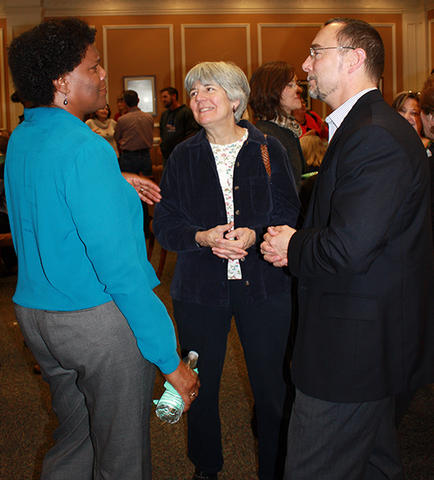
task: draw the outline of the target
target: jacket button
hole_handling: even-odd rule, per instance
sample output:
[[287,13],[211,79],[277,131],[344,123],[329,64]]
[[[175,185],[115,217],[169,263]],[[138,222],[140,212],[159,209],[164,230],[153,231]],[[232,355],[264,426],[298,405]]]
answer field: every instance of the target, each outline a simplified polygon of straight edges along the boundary
[[242,262],[246,261],[245,260],[245,257],[243,257],[239,260]]
[[250,282],[247,280],[245,283],[246,286],[250,286]]
[[240,214],[240,210],[238,208],[235,212],[235,215],[239,215]]
[[236,164],[237,167],[241,166],[240,165],[239,161],[237,161]]
[[239,186],[238,185],[234,187],[234,190],[239,190]]

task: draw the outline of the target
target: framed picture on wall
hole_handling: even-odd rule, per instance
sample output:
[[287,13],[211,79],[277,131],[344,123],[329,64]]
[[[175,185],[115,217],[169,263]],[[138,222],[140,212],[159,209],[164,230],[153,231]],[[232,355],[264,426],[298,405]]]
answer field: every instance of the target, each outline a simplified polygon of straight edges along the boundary
[[139,99],[138,107],[143,111],[155,116],[157,115],[156,106],[155,77],[155,75],[143,75],[139,76],[124,76],[123,78],[124,90],[133,90],[137,92]]
[[308,93],[308,84],[307,80],[299,80],[298,83],[300,87],[302,90],[301,94],[301,98],[304,100],[306,107],[307,111],[311,109],[311,98]]

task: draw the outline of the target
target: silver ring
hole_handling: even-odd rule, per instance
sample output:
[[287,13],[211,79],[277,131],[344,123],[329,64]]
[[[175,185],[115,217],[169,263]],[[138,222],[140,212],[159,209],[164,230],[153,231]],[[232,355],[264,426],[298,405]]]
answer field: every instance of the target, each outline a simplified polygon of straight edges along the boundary
[[190,397],[193,398],[197,396],[198,395],[194,392],[192,392],[191,394],[190,392]]
[[140,188],[139,191],[140,193],[144,193],[145,192],[144,188]]

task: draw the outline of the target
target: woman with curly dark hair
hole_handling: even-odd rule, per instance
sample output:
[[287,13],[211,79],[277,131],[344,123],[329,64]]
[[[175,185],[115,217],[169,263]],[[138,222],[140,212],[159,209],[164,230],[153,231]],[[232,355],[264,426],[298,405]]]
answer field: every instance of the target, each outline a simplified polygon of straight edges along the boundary
[[[9,64],[19,96],[34,107],[24,110],[24,122],[13,131],[8,148],[5,172],[5,182],[12,234],[19,261],[17,288],[13,298],[18,322],[51,390],[53,407],[59,421],[55,444],[44,459],[42,475],[43,480],[70,479],[151,480],[149,430],[149,416],[156,364],[184,398],[187,410],[198,391],[198,379],[178,358],[173,325],[163,305],[152,291],[158,282],[151,265],[147,263],[141,205],[135,190],[122,177],[114,151],[108,143],[83,123],[84,116],[106,105],[105,72],[94,44],[95,31],[82,21],[73,18],[45,22],[13,40],[9,52]],[[137,189],[148,190],[150,184],[135,179]]]
[[270,135],[278,139],[286,149],[296,184],[299,189],[304,168],[304,161],[298,138],[301,136],[302,130],[299,124],[292,115],[293,110],[301,108],[300,88],[297,82],[297,78],[293,67],[282,61],[276,61],[267,63],[258,68],[253,74],[250,81],[251,92],[249,100],[249,104],[253,112],[256,121],[255,126],[265,134]]

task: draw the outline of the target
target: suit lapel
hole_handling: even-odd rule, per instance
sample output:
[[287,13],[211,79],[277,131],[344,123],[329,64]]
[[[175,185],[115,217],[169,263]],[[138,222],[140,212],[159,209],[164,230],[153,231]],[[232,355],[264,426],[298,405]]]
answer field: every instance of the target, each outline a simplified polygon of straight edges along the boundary
[[318,195],[318,185],[321,181],[324,171],[332,166],[335,151],[339,142],[343,136],[358,128],[359,124],[360,110],[368,103],[372,103],[376,101],[383,101],[381,94],[378,90],[373,90],[362,96],[356,103],[344,119],[342,123],[336,131],[327,149],[320,167],[318,175],[314,186],[303,226],[304,228],[313,226],[314,213],[317,209]]

